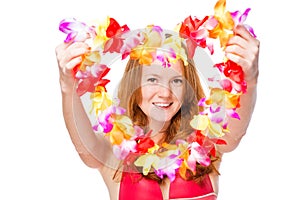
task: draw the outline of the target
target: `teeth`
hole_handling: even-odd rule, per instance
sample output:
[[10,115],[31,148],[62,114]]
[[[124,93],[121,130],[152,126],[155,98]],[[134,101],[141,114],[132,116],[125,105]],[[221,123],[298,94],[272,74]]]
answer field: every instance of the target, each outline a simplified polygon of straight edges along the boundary
[[167,107],[171,105],[171,103],[154,103],[154,105],[161,107]]

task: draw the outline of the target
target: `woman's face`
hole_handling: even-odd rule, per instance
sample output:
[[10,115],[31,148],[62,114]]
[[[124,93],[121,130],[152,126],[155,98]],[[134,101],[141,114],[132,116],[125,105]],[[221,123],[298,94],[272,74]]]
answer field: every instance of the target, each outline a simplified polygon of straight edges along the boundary
[[182,68],[182,62],[172,63],[171,67],[162,67],[161,64],[155,62],[150,66],[143,66],[142,72],[141,85],[142,100],[139,104],[139,106],[144,113],[145,113],[149,120],[153,120],[157,121],[166,122],[170,121],[180,108],[183,100],[183,96],[184,78]]

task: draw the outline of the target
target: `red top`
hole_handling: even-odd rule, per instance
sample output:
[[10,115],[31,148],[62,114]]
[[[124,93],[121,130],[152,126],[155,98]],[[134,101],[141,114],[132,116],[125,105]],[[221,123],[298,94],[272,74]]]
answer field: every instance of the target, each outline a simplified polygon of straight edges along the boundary
[[[162,192],[159,185],[156,181],[144,178],[138,181],[135,181],[131,173],[123,172],[122,179],[120,185],[119,200],[163,200]],[[216,200],[217,198],[216,194],[214,193],[212,185],[209,177],[207,174],[204,178],[203,181],[199,184],[194,181],[187,181],[183,179],[177,174],[174,181],[170,183],[170,187],[169,196],[170,199],[180,199],[185,200],[183,199],[204,200]]]

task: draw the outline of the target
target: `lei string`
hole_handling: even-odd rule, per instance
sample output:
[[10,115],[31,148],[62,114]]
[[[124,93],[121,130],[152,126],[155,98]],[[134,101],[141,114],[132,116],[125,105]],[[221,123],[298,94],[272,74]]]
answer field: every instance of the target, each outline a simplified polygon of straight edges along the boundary
[[[104,62],[112,54],[120,55],[122,59],[129,57],[134,60],[139,60],[140,65],[151,65],[155,60],[160,61],[163,67],[168,67],[179,59],[183,61],[186,68],[189,59],[193,58],[196,48],[207,49],[211,56],[215,51],[214,47],[215,41],[219,41],[220,47],[222,51],[233,33],[233,29],[239,24],[244,24],[250,10],[249,7],[243,14],[239,11],[232,12],[226,11],[226,0],[219,0],[214,7],[214,14],[201,19],[189,16],[176,27],[177,32],[171,34],[164,31],[161,27],[152,25],[140,30],[131,31],[127,25],[122,26],[113,18],[108,17],[104,22],[90,25],[73,19],[62,19],[58,29],[68,35],[64,42],[81,41],[87,42],[90,46],[91,51],[82,56],[82,63],[74,69],[74,76],[79,82],[77,90],[78,95],[90,94],[91,104],[91,113],[96,114],[96,121],[93,126],[93,130],[97,133],[101,133],[110,139],[115,156],[124,162],[124,166],[133,166],[141,169],[144,176],[153,171],[160,178],[168,177],[172,182],[177,172],[185,179],[188,170],[195,174],[197,164],[205,167],[211,165],[211,156],[216,157],[216,145],[223,145],[227,143],[220,138],[231,131],[228,128],[228,118],[241,119],[235,109],[240,107],[240,96],[246,92],[247,87],[242,67],[224,57],[224,61],[213,65],[221,74],[220,78],[208,78],[209,81],[218,83],[217,87],[210,87],[210,96],[199,100],[198,105],[203,108],[199,114],[194,116],[190,123],[191,127],[195,130],[188,138],[178,140],[173,144],[163,143],[161,147],[154,143],[150,136],[151,132],[145,134],[140,127],[134,125],[131,119],[123,114],[127,111],[118,105],[118,99],[113,99],[108,93],[106,87],[110,80],[104,78],[111,70]],[[251,34],[256,37],[250,25],[245,25]],[[187,48],[187,54],[182,45],[183,43]]]

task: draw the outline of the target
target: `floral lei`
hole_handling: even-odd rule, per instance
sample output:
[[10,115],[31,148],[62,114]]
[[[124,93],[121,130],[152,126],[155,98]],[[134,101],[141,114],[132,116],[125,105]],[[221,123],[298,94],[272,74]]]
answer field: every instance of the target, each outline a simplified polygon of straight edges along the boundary
[[[60,22],[59,30],[67,34],[65,42],[80,41],[85,41],[87,34],[92,41],[90,45],[91,51],[83,56],[81,64],[74,69],[74,76],[78,81],[77,93],[81,96],[86,93],[90,93],[90,97],[92,104],[92,111],[97,115],[97,122],[92,126],[95,132],[100,132],[109,137],[116,157],[142,169],[143,174],[146,175],[151,171],[161,178],[167,177],[173,182],[176,171],[185,179],[187,169],[195,173],[197,163],[203,166],[209,166],[211,162],[211,156],[216,156],[216,145],[227,144],[224,140],[220,139],[225,133],[229,133],[228,126],[228,117],[240,119],[236,111],[239,106],[240,96],[246,92],[247,87],[242,69],[240,66],[224,57],[223,61],[214,65],[219,71],[222,77],[220,80],[209,80],[218,82],[218,87],[210,88],[210,96],[200,99],[198,105],[204,109],[189,122],[194,131],[186,140],[177,140],[175,144],[161,144],[165,151],[159,151],[160,147],[149,137],[149,133],[145,134],[141,128],[133,124],[130,118],[124,115],[125,109],[117,105],[118,101],[113,99],[107,92],[106,85],[110,80],[104,78],[111,69],[102,62],[106,55],[114,53],[121,55],[123,60],[128,56],[133,60],[138,59],[141,65],[149,65],[155,60],[161,61],[163,67],[169,67],[171,62],[175,62],[179,59],[183,60],[185,67],[188,59],[193,57],[197,47],[208,49],[211,55],[214,53],[214,41],[218,39],[221,49],[225,47],[233,32],[234,27],[244,23],[251,8],[247,8],[243,13],[239,11],[232,12],[226,11],[226,0],[219,0],[214,7],[214,15],[206,16],[202,19],[189,16],[175,28],[180,37],[171,36],[167,38],[163,38],[163,30],[158,26],[148,26],[144,29],[136,32],[131,32],[127,25],[120,26],[118,22],[113,18],[108,17],[103,23],[91,25],[72,19],[65,19]],[[187,55],[181,46],[181,42],[185,42],[187,49]],[[251,27],[244,24],[252,35],[256,37]],[[169,50],[166,52],[159,52],[159,48]],[[131,155],[135,155],[133,160]]]

